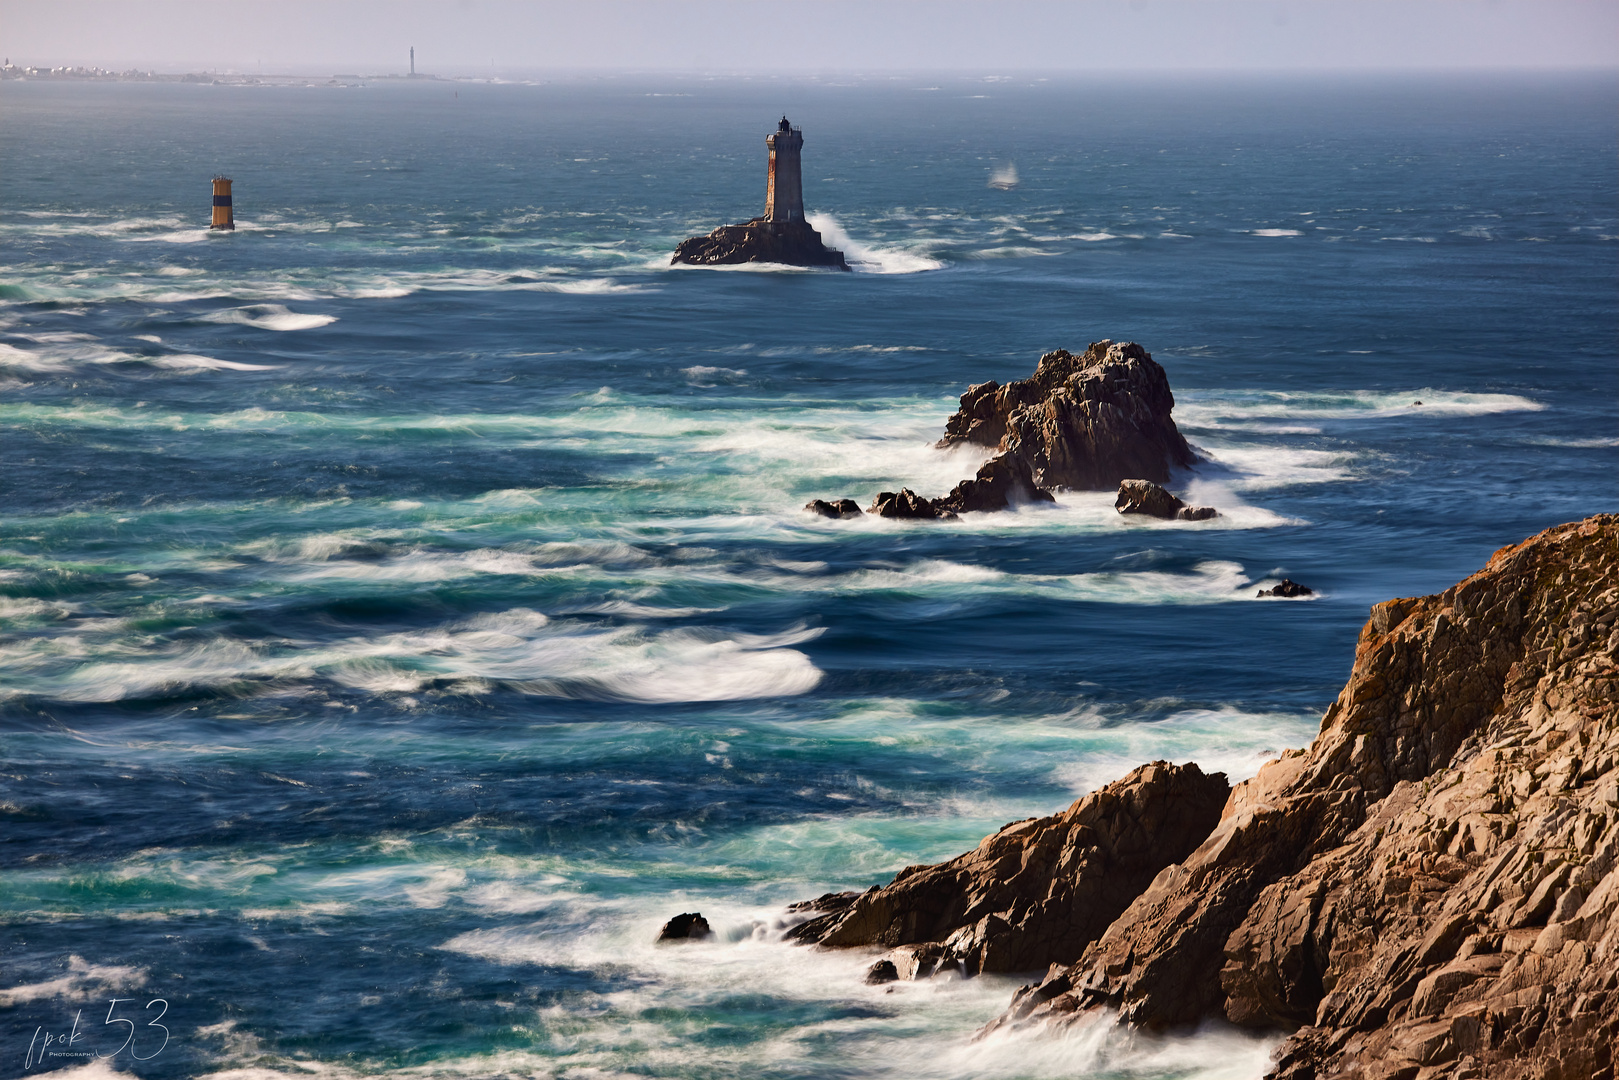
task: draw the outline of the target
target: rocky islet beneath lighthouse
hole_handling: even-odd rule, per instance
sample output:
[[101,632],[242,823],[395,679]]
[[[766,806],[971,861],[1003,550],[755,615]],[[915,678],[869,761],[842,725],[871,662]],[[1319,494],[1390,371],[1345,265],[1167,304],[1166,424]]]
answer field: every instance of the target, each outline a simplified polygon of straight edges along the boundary
[[850,270],[842,252],[825,246],[818,232],[806,221],[803,206],[801,156],[803,135],[784,115],[776,131],[766,138],[769,162],[766,212],[744,223],[722,225],[708,235],[688,238],[679,244],[671,260],[673,264],[704,265],[733,265],[753,262]]

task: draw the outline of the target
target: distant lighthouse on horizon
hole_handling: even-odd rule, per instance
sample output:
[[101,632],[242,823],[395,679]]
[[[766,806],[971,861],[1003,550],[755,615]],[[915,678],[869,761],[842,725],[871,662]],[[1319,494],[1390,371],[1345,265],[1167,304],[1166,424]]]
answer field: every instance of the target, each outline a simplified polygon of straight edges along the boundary
[[410,55],[410,74],[413,78],[415,76],[414,55],[414,47],[412,46],[409,51]]

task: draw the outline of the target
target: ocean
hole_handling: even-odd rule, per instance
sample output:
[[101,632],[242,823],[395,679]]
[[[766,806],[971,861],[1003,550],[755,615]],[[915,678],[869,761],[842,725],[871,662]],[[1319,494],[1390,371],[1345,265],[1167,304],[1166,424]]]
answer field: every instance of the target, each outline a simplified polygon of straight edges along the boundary
[[[1540,528],[1619,507],[1619,78],[1603,75],[1184,77],[601,78],[527,83],[355,80],[281,86],[4,82],[0,99],[0,1074],[157,1077],[1254,1078],[1278,1038],[1222,1026],[1150,1037],[1097,1025],[1063,1038],[971,1038],[1025,978],[863,985],[873,955],[784,945],[790,901],[886,882],[902,866],[954,857],[1009,820],[1053,812],[1144,761],[1191,761],[1241,780],[1284,748],[1306,745],[1346,677],[1369,604],[1442,590]],[[935,497],[975,471],[980,453],[932,447],[968,384],[1027,377],[1043,351],[1136,340],[1167,369],[1179,426],[1206,461],[1171,485],[1222,516],[1196,525],[1120,518],[1109,492],[1059,492],[1056,505],[942,522],[816,519],[804,503],[907,487]],[[766,136],[783,113],[804,130],[805,205],[856,272],[668,267],[677,241],[762,211]],[[716,941],[655,947],[663,921],[701,911]],[[235,233],[206,230],[214,174],[234,178]],[[1316,590],[1297,601],[1255,598],[1285,575]]]

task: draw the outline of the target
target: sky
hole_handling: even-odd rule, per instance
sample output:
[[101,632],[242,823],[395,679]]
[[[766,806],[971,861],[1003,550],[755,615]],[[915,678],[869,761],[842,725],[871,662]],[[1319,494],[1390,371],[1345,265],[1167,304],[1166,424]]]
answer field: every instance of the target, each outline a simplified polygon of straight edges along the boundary
[[609,70],[686,72],[691,74],[922,71],[1077,73],[1120,69],[1265,71],[1311,69],[1366,70],[1619,68],[1619,0],[879,0],[157,0],[0,0],[0,55],[18,65],[77,65],[176,72],[205,70],[297,74],[371,74],[407,71],[409,47],[416,47],[417,71],[450,76],[528,77]]

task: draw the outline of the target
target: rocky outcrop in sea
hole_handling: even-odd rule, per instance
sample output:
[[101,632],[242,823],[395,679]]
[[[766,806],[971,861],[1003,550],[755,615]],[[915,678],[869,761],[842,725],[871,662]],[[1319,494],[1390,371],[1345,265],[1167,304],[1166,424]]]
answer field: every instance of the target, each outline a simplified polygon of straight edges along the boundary
[[[954,961],[966,972],[1050,966],[987,1030],[1117,1021],[1156,1030],[1221,1017],[1243,1026],[1288,1030],[1271,1074],[1280,1079],[1612,1077],[1619,1021],[1619,514],[1553,528],[1496,554],[1482,570],[1441,594],[1378,603],[1361,635],[1351,676],[1309,748],[1286,753],[1231,790],[1208,833],[1206,803],[1221,792],[1191,766],[1148,765],[1056,816],[1008,826],[966,855],[939,866],[906,868],[885,888],[821,898],[793,936],[825,945],[893,944],[896,973],[917,978]],[[1120,835],[1134,838],[1128,870],[1096,873],[1097,860],[1121,858]]]
[[948,421],[941,447],[970,443],[995,449],[1024,463],[1037,487],[1091,490],[1113,489],[1126,479],[1139,478],[1161,484],[1168,481],[1171,469],[1190,467],[1197,459],[1171,417],[1174,401],[1164,369],[1137,343],[1094,342],[1080,357],[1061,349],[1042,355],[1031,378],[1002,385],[992,382],[971,386],[961,399],[960,408]]
[[[1218,516],[1214,508],[1189,506],[1160,486],[1175,468],[1189,467],[1198,460],[1170,417],[1174,402],[1165,372],[1139,344],[1094,342],[1081,357],[1060,349],[1042,356],[1032,377],[1003,385],[994,382],[972,385],[961,397],[959,410],[949,418],[939,449],[972,443],[998,452],[945,496],[929,499],[906,490],[880,493],[866,512],[886,517],[936,519],[1053,501],[1052,488],[1119,489],[1119,511],[1195,521]],[[837,516],[820,508],[837,504],[815,499],[805,508],[823,516]]]
[[731,265],[747,263],[770,263],[794,266],[835,268],[846,271],[850,269],[842,252],[825,246],[818,231],[802,219],[773,221],[763,215],[740,224],[721,225],[708,235],[688,238],[678,245],[671,259],[671,264],[706,265]]

